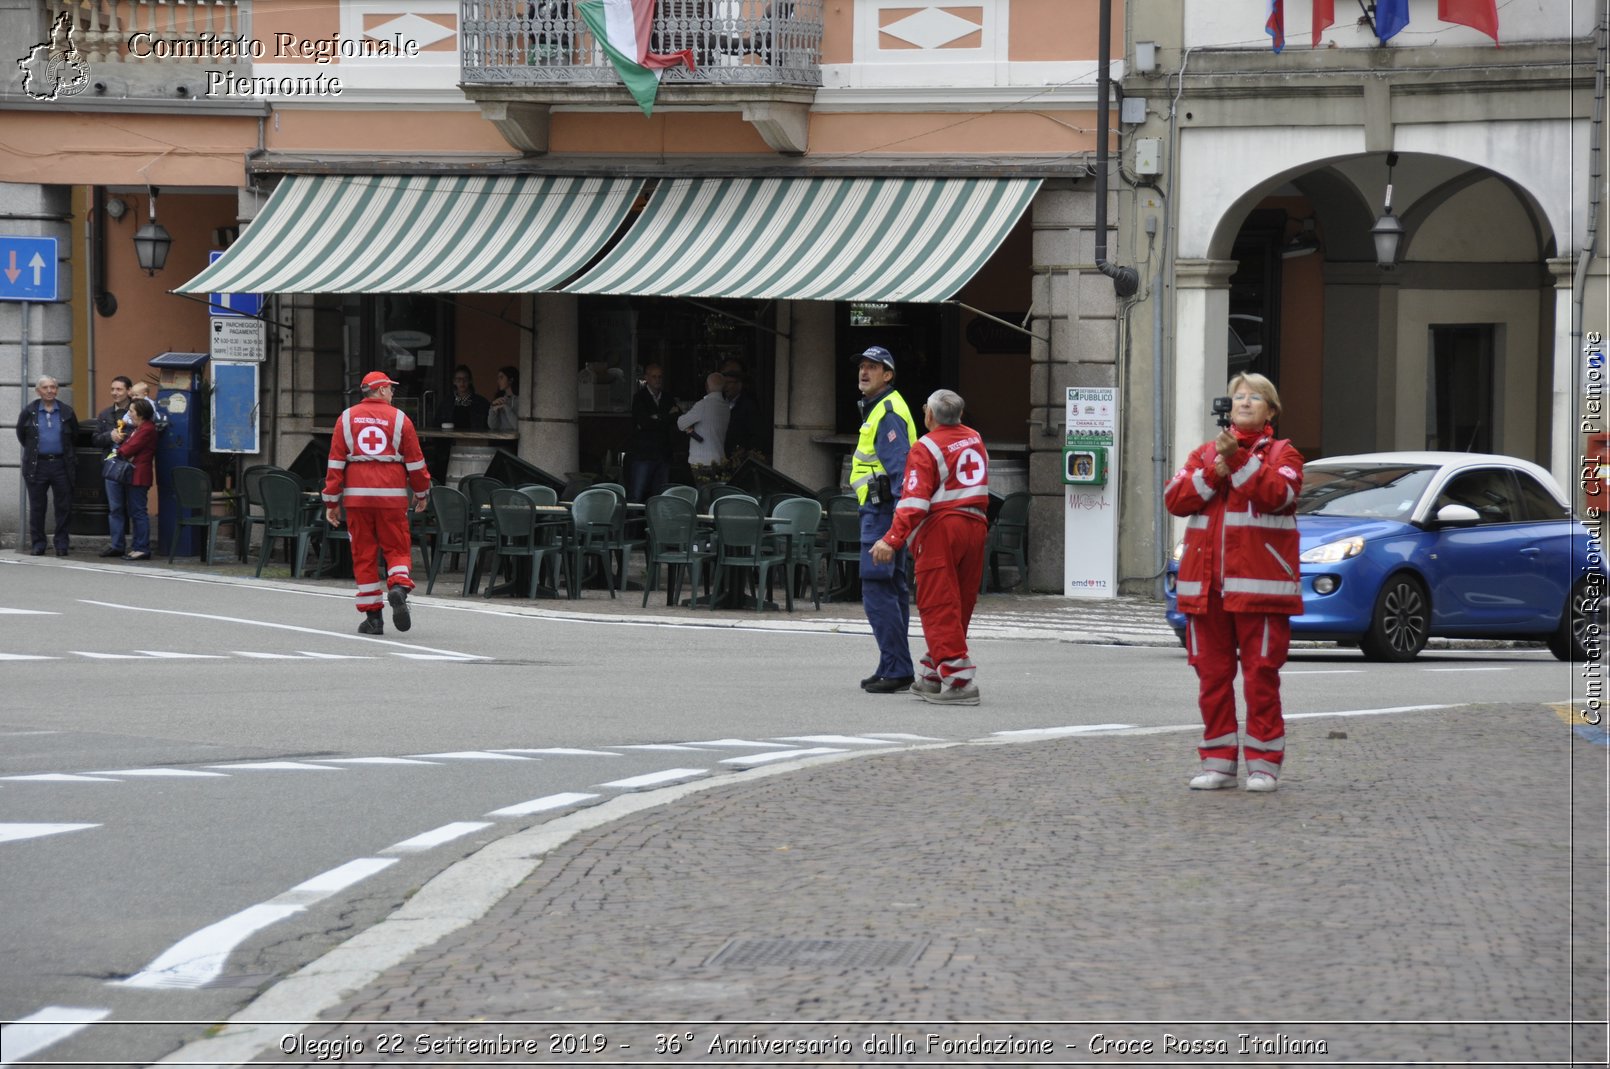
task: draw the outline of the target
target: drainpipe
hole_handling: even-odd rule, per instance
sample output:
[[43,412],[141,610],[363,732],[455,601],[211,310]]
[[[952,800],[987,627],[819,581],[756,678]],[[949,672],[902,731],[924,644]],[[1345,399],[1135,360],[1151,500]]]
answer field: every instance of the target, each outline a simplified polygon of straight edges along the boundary
[[1583,331],[1585,291],[1592,260],[1596,252],[1603,177],[1602,156],[1602,136],[1605,115],[1607,50],[1610,46],[1610,15],[1606,9],[1606,0],[1599,0],[1596,30],[1596,50],[1593,117],[1590,128],[1589,197],[1586,235],[1575,270],[1572,288],[1572,320],[1571,324],[1573,405],[1579,404],[1583,394]]
[[1099,11],[1098,93],[1097,120],[1095,244],[1094,259],[1096,268],[1113,280],[1116,295],[1122,300],[1133,296],[1139,288],[1139,277],[1136,269],[1111,264],[1106,258],[1107,247],[1108,151],[1109,129],[1109,72],[1110,66],[1111,0],[1101,0]]

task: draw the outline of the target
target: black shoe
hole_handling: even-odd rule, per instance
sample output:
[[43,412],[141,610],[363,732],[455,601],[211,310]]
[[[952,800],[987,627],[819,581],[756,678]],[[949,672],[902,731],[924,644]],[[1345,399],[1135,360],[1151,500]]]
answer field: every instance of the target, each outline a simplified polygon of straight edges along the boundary
[[358,634],[369,635],[380,635],[384,633],[384,625],[381,611],[373,611],[368,613],[358,629]]
[[876,674],[874,674],[860,681],[860,685],[862,689],[865,689],[872,684],[877,682],[882,678]]
[[61,557],[68,557],[71,551],[67,548],[58,548],[55,552],[56,556]]
[[902,677],[878,677],[863,688],[869,693],[894,693],[909,690],[914,680],[914,676],[906,676]]
[[35,556],[43,556],[47,551],[45,546],[35,546],[30,551],[30,555]]
[[135,551],[125,554],[123,559],[133,561],[142,561],[151,559],[151,553],[142,551]]
[[392,609],[392,622],[398,632],[407,632],[411,626],[411,616],[407,601],[407,589],[401,585],[391,587],[388,593],[388,601]]
[[99,551],[99,556],[103,558],[112,557],[119,557],[124,555],[125,551],[122,547],[109,546]]

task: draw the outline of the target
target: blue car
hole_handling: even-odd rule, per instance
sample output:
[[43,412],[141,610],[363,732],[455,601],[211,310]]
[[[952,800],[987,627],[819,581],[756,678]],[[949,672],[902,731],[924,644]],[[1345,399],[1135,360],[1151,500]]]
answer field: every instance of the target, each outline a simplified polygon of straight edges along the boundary
[[[1293,638],[1357,644],[1369,659],[1404,662],[1416,658],[1430,637],[1543,640],[1558,659],[1584,661],[1597,654],[1604,634],[1606,581],[1603,547],[1570,512],[1570,506],[1551,475],[1537,464],[1505,456],[1436,452],[1392,452],[1328,458],[1308,464],[1297,509],[1304,613],[1292,619]],[[1183,636],[1185,617],[1178,611],[1174,588],[1183,544],[1176,546],[1165,581],[1168,621]]]

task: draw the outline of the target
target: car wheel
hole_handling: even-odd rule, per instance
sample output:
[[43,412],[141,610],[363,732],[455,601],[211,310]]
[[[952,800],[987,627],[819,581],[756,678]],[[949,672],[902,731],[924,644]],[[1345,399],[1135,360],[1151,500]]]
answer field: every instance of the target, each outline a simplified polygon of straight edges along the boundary
[[1595,659],[1601,651],[1605,633],[1606,613],[1602,587],[1598,590],[1591,589],[1586,580],[1581,580],[1573,589],[1557,629],[1547,640],[1548,648],[1561,661],[1585,662]]
[[1372,614],[1370,628],[1360,639],[1360,646],[1367,658],[1380,661],[1403,662],[1413,660],[1425,646],[1429,636],[1430,606],[1424,587],[1412,576],[1400,574],[1389,578],[1378,595]]

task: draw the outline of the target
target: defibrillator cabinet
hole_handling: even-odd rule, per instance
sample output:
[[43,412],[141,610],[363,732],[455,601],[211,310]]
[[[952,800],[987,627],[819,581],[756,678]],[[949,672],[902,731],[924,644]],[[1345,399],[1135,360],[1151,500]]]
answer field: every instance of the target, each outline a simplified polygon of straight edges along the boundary
[[1063,482],[1070,485],[1087,486],[1105,486],[1108,480],[1108,453],[1110,447],[1105,439],[1076,437],[1070,436],[1063,449]]

